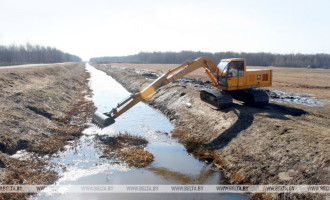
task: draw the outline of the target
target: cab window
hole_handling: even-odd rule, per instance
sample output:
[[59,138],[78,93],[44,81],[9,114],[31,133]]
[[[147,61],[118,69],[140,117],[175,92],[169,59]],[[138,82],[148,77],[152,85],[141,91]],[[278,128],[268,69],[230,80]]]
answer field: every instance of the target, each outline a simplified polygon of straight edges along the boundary
[[233,77],[244,76],[244,62],[242,61],[232,61],[229,68],[228,77]]

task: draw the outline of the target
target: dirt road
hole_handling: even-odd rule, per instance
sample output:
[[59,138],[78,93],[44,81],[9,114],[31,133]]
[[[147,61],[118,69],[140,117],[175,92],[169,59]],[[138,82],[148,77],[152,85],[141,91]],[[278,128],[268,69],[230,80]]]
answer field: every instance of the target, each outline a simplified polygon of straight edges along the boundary
[[[329,155],[329,136],[330,124],[328,112],[304,106],[272,103],[263,108],[247,107],[238,102],[232,107],[221,111],[201,101],[199,97],[198,87],[192,82],[185,84],[177,82],[159,89],[154,97],[148,104],[162,111],[177,126],[171,136],[177,137],[180,142],[184,143],[190,152],[201,159],[213,162],[223,169],[230,182],[253,184],[328,184],[330,164]],[[108,73],[131,92],[137,92],[154,79],[152,75],[134,73],[134,70],[117,67],[113,68],[105,65],[94,65],[99,69]],[[275,194],[275,198],[283,198]]]
[[[57,176],[55,172],[45,168],[47,163],[38,159],[22,160],[9,157],[21,149],[41,155],[49,155],[54,153],[63,148],[68,141],[79,137],[86,121],[93,111],[94,108],[92,102],[86,100],[85,96],[90,94],[87,83],[89,75],[86,71],[83,63],[65,63],[65,64],[21,66],[16,67],[0,68],[0,147],[0,184],[49,184],[56,180]],[[0,196],[0,198],[12,198],[12,196]],[[22,199],[25,195],[17,197]]]

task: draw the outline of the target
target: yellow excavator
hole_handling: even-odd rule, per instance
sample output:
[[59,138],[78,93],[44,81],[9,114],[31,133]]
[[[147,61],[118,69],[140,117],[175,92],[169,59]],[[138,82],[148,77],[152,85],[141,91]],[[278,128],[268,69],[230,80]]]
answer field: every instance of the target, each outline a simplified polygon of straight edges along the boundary
[[147,99],[154,95],[157,89],[174,81],[186,75],[199,68],[203,68],[212,81],[215,89],[205,89],[200,91],[200,96],[202,100],[216,106],[221,109],[229,107],[233,104],[233,98],[243,102],[248,105],[261,106],[268,104],[269,100],[268,94],[262,90],[256,90],[255,88],[272,86],[272,70],[264,70],[246,69],[246,60],[243,58],[238,58],[222,59],[217,66],[209,57],[201,57],[194,60],[186,62],[162,75],[140,92],[131,95],[125,99],[109,112],[104,113],[96,112],[93,116],[93,122],[100,127],[103,128],[114,123],[115,119],[139,102]]

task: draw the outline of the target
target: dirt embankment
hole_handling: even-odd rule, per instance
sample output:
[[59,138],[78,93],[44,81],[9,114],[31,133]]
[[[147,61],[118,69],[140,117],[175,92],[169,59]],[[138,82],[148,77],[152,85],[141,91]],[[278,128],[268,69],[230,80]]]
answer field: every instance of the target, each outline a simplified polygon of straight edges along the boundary
[[[56,180],[56,173],[48,171],[42,172],[43,168],[47,163],[42,162],[39,160],[20,160],[9,157],[14,154],[19,150],[25,150],[43,155],[49,155],[54,153],[63,148],[67,141],[72,140],[79,137],[86,121],[94,111],[94,107],[92,102],[84,99],[90,92],[87,84],[89,75],[86,71],[83,63],[70,63],[64,64],[42,66],[28,69],[4,69],[0,70],[0,128],[0,183],[7,184],[48,184]],[[49,173],[53,175],[48,177]]]
[[[232,182],[252,184],[328,184],[330,163],[329,156],[329,116],[323,113],[314,112],[312,108],[296,105],[284,105],[272,103],[263,108],[247,107],[238,102],[232,107],[221,111],[200,100],[198,88],[192,84],[186,85],[179,82],[165,86],[157,91],[154,97],[148,104],[162,111],[177,126],[171,135],[186,145],[188,151],[202,159],[214,162],[224,169],[226,175]],[[150,77],[135,73],[128,69],[113,68],[103,65],[93,65],[109,74],[131,92],[136,92],[154,80]]]

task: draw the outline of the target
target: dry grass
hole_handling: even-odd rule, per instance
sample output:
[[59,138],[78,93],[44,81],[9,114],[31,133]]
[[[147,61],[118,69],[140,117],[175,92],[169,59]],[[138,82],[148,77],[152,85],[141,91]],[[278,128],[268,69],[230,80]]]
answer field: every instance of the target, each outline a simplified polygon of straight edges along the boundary
[[0,151],[10,154],[14,154],[17,150],[26,149],[44,154],[52,153],[66,145],[64,141],[73,139],[80,134],[79,131],[84,125],[89,114],[93,113],[93,105],[84,99],[89,92],[87,83],[89,75],[85,70],[83,64],[77,63],[70,63],[72,64],[52,65],[45,67],[26,69],[14,69],[0,70],[0,96],[1,106],[0,119],[1,123],[0,138]]
[[[24,184],[31,185],[51,184],[58,179],[58,174],[54,170],[44,167],[48,164],[41,161],[35,160],[37,161],[29,160],[20,160],[8,157],[4,154],[0,153],[0,161],[4,166],[8,172],[3,180],[3,184],[14,185],[20,185]],[[29,194],[12,193],[14,194],[7,193],[0,194],[0,199],[27,199]]]
[[106,146],[103,150],[103,154],[101,157],[113,158],[117,158],[125,162],[130,166],[133,166],[139,168],[144,167],[148,165],[153,161],[154,157],[151,153],[147,151],[143,148],[149,142],[144,138],[140,137],[131,135],[126,132],[113,137],[98,137]]
[[6,177],[4,182],[7,184],[50,184],[54,182],[58,177],[57,173],[56,172],[51,170],[47,170],[45,167],[46,163],[44,162],[39,161],[21,160],[10,158],[8,163],[4,163],[6,168],[10,170],[11,171]]
[[190,153],[197,158],[202,161],[204,161],[208,163],[213,161],[215,158],[215,151],[206,145],[207,141],[192,137],[185,137],[183,136],[180,141],[182,143],[183,143],[188,152]]
[[26,151],[34,152],[43,155],[50,155],[55,153],[59,150],[64,150],[64,147],[67,143],[67,141],[73,140],[78,137],[81,136],[81,132],[82,130],[78,127],[71,125],[64,125],[63,129],[56,133],[52,134],[52,135],[35,146],[29,146]]
[[68,141],[76,139],[82,135],[82,131],[86,125],[85,123],[90,114],[94,111],[94,107],[92,102],[84,100],[82,96],[81,100],[76,103],[67,113],[63,119],[59,120],[59,123],[61,123],[62,127],[59,131],[51,135],[38,144],[39,145],[30,146],[26,149],[29,151],[44,155],[49,154],[54,154],[59,150],[63,150]]
[[[49,154],[54,154],[59,150],[63,150],[68,141],[76,139],[82,135],[82,130],[86,127],[86,123],[87,119],[95,110],[92,102],[85,99],[85,96],[81,95],[76,99],[75,103],[65,115],[63,118],[58,120],[58,124],[60,124],[61,129],[57,132],[51,135],[38,145],[36,146],[31,146],[26,150],[44,155]],[[81,88],[78,92],[78,94],[83,94],[85,89],[86,88]],[[85,81],[85,84],[87,84],[87,80],[88,76]]]
[[177,128],[171,131],[171,136],[174,138],[176,138],[180,140],[180,138],[184,136],[186,133],[186,131],[179,128]]
[[174,129],[171,133],[173,138],[177,138],[181,144],[182,143],[183,143],[188,152],[189,153],[190,153],[197,158],[202,161],[208,162],[212,162],[215,158],[215,151],[210,148],[210,147],[206,145],[208,141],[198,138],[189,136],[189,131],[178,128]]
[[[78,63],[72,63],[63,65],[26,69],[9,69],[0,71],[0,99],[2,103],[0,115],[1,126],[0,135],[0,150],[5,153],[0,153],[0,184],[51,184],[58,178],[56,173],[49,168],[49,163],[41,161],[37,157],[32,160],[19,160],[8,157],[8,154],[13,154],[18,150],[25,149],[42,155],[55,153],[66,145],[68,140],[73,140],[80,136],[88,117],[95,111],[92,102],[86,101],[85,97],[89,92],[87,82],[89,77],[82,64]],[[27,199],[29,194],[1,194],[0,199]]]
[[135,166],[133,167],[141,168],[147,166],[154,160],[154,155],[149,152],[145,150],[141,147],[134,147],[127,149],[123,150],[120,154],[120,158],[130,166]]
[[110,148],[117,149],[127,148],[133,146],[138,146],[140,145],[145,146],[148,142],[146,139],[139,136],[135,136],[128,134],[130,133],[124,132],[126,133],[119,133],[118,135],[111,137],[105,137],[99,136],[98,138],[106,145]]
[[214,160],[215,156],[215,152],[214,150],[206,149],[199,149],[192,152],[192,154],[196,157],[203,161],[210,162],[212,162]]

